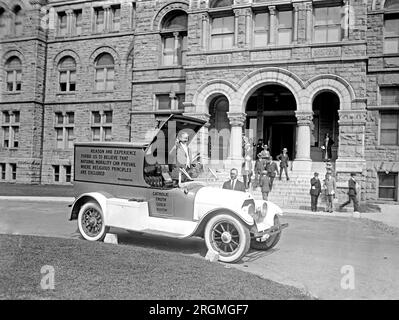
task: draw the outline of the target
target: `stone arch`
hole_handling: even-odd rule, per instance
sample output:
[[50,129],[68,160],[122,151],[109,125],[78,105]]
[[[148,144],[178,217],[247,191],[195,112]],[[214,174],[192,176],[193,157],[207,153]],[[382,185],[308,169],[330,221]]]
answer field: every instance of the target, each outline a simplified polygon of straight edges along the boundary
[[96,58],[101,54],[106,53],[110,54],[113,58],[115,63],[115,66],[120,64],[120,59],[119,55],[116,50],[111,47],[107,46],[101,46],[94,50],[93,52],[90,56],[89,61],[90,62],[90,66],[94,66]]
[[242,78],[238,84],[239,89],[236,96],[239,97],[240,112],[245,112],[246,105],[250,96],[259,88],[268,84],[278,84],[285,87],[291,91],[295,98],[298,110],[305,111],[300,109],[302,109],[307,98],[305,94],[305,87],[301,79],[293,73],[285,69],[272,67],[270,68],[263,68],[255,71]]
[[220,80],[213,80],[206,83],[199,87],[193,98],[193,103],[196,107],[196,112],[203,112],[208,113],[209,104],[213,98],[214,98],[218,95],[222,95],[226,96],[227,100],[229,101],[230,111],[235,111],[233,102],[235,101],[236,88],[231,82],[224,80],[218,79]]
[[2,66],[4,66],[8,59],[14,56],[18,57],[21,61],[22,66],[24,66],[25,58],[23,54],[20,50],[14,49],[8,51],[3,55],[2,60]]
[[67,49],[60,52],[54,57],[53,62],[53,69],[56,69],[58,65],[63,58],[67,56],[71,56],[75,61],[78,68],[81,66],[81,61],[79,56],[75,51],[70,49]]
[[153,32],[154,31],[160,31],[161,29],[161,21],[162,23],[164,17],[170,12],[176,10],[187,12],[189,8],[189,3],[186,1],[178,1],[170,3],[169,3],[158,10],[153,19],[151,24]]
[[314,99],[316,95],[323,91],[330,91],[336,93],[340,100],[340,110],[351,110],[352,101],[356,99],[355,93],[352,87],[346,80],[341,77],[335,75],[327,74],[319,75],[309,80],[307,84],[307,93],[308,100],[306,105],[311,107]]
[[3,2],[4,1],[0,1],[0,8],[3,8],[4,9],[6,13],[10,11],[10,8],[7,3]]

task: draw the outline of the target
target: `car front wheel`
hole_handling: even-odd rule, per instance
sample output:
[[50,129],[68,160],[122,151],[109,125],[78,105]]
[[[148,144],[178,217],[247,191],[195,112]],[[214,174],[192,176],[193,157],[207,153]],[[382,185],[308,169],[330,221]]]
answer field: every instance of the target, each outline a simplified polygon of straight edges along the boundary
[[236,218],[227,214],[220,214],[210,219],[206,226],[204,236],[207,248],[211,251],[219,255],[219,261],[230,263],[236,262],[242,259],[248,251],[250,246],[250,233],[248,227]]
[[108,232],[109,228],[105,226],[104,215],[101,208],[97,203],[93,202],[86,202],[80,209],[78,216],[78,227],[80,232],[84,239],[91,241],[102,241],[105,237],[106,233]]
[[[272,249],[279,241],[281,236],[281,230],[278,231],[278,232],[274,234],[264,238],[257,238],[251,239],[251,248],[257,250],[262,250],[264,251]],[[278,216],[276,215],[274,218],[274,226],[276,226],[280,227],[280,221]]]

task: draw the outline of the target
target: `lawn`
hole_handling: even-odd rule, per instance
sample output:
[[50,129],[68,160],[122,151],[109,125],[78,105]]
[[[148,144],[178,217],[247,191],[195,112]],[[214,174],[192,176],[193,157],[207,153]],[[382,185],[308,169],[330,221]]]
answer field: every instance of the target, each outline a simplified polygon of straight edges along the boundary
[[[224,300],[237,299],[309,299],[300,290],[258,277],[254,275],[196,258],[173,252],[166,252],[154,249],[135,247],[131,245],[113,245],[98,242],[94,243],[81,240],[50,238],[26,236],[0,235],[0,299],[157,299],[205,299],[209,300],[220,299]],[[42,279],[41,268],[46,265],[54,267],[54,290],[42,290],[40,284]]]

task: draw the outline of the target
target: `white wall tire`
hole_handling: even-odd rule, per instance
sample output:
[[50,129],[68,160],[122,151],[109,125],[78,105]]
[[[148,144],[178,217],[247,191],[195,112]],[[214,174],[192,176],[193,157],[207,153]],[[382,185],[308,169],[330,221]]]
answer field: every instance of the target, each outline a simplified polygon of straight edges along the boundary
[[108,232],[109,228],[105,226],[104,215],[101,208],[97,203],[91,201],[86,203],[80,208],[78,216],[78,227],[79,231],[83,238],[89,241],[102,241],[105,237],[106,233]]
[[205,229],[204,236],[207,248],[212,252],[219,255],[219,261],[230,263],[234,263],[242,259],[248,251],[250,246],[250,233],[248,227],[242,223],[239,219],[227,214],[221,214],[215,216],[208,221]]

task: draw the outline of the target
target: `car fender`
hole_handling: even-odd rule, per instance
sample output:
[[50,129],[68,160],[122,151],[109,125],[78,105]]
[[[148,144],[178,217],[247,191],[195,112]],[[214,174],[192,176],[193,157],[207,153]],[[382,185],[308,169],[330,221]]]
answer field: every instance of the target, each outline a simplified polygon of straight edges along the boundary
[[277,215],[282,216],[283,212],[281,208],[277,205],[270,201],[260,200],[255,200],[256,209],[257,208],[261,208],[264,203],[266,203],[267,207],[267,211],[265,219],[261,222],[260,223],[256,223],[258,231],[262,231],[270,228],[274,226],[274,217]]
[[105,224],[107,224],[107,215],[106,211],[107,207],[107,199],[111,197],[109,194],[97,192],[94,192],[90,193],[86,193],[81,195],[77,198],[76,199],[72,205],[72,207],[71,211],[69,215],[69,220],[75,220],[78,218],[78,214],[81,207],[83,205],[87,202],[91,200],[93,200],[98,203],[102,211],[104,216]]

